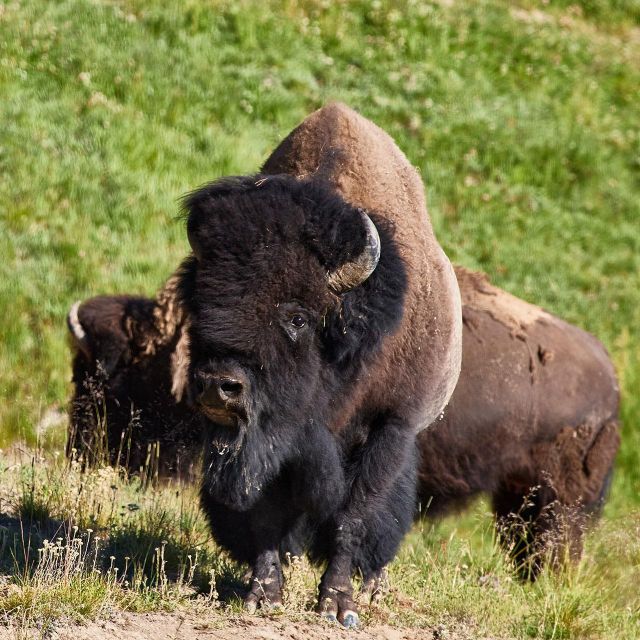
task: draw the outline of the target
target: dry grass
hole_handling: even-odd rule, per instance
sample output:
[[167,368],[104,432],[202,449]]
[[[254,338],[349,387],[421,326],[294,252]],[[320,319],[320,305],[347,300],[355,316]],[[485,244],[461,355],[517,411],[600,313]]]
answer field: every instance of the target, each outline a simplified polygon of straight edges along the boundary
[[[197,506],[197,488],[176,483],[147,482],[107,466],[89,468],[58,455],[23,452],[0,472],[3,492],[0,527],[0,563],[4,573],[0,589],[0,613],[14,628],[47,633],[61,623],[108,618],[118,611],[166,611],[201,612],[222,622],[242,612],[243,577],[247,568],[235,565],[213,544],[205,521]],[[435,523],[424,520],[416,525],[389,571],[389,588],[377,604],[360,603],[365,626],[381,624],[471,632],[499,638],[634,638],[640,623],[636,586],[640,575],[640,513],[621,520],[607,519],[588,536],[584,561],[578,566],[543,574],[535,585],[518,581],[501,545],[482,501],[465,516]],[[285,568],[286,582],[283,611],[278,614],[285,621],[313,620],[312,612],[321,570],[301,558],[292,558]]]

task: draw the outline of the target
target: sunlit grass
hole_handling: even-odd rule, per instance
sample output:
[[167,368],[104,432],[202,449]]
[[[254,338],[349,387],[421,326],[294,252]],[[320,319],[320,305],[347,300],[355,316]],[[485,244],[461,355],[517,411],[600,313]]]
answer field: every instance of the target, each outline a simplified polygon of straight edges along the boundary
[[[83,471],[80,465],[54,456],[30,454],[3,470],[3,512],[0,528],[0,563],[7,578],[0,586],[0,617],[20,628],[54,629],[57,623],[109,617],[116,611],[190,611],[221,620],[242,613],[243,576],[247,567],[236,566],[214,545],[197,504],[197,489],[173,483],[143,486],[139,479],[105,466]],[[480,500],[467,514],[438,522],[422,521],[416,524],[389,570],[388,589],[379,603],[360,602],[364,625],[384,624],[464,631],[499,638],[635,638],[640,624],[637,583],[640,578],[640,513],[605,520],[588,535],[583,562],[557,573],[545,572],[535,584],[520,582],[496,538],[493,521],[486,504]],[[283,619],[312,619],[321,570],[303,559],[293,558],[286,569]]]

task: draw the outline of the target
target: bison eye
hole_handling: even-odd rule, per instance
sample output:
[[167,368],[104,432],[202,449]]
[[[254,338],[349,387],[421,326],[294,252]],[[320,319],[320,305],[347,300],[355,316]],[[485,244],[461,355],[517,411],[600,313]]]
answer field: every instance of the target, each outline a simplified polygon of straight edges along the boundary
[[301,315],[297,314],[292,316],[289,323],[298,329],[303,328],[306,324],[307,323],[306,318]]

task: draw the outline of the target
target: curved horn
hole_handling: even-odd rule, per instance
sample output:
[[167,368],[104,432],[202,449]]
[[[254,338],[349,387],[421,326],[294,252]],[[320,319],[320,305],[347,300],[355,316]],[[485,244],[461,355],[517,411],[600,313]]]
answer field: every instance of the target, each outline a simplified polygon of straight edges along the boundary
[[380,257],[380,240],[378,232],[370,217],[363,211],[359,209],[366,232],[366,240],[364,249],[355,259],[342,265],[327,276],[328,287],[335,293],[339,295],[356,287],[364,282],[374,272]]
[[78,312],[81,302],[77,300],[72,306],[67,316],[67,324],[75,345],[84,353],[87,358],[91,358],[91,351],[88,337],[79,319]]

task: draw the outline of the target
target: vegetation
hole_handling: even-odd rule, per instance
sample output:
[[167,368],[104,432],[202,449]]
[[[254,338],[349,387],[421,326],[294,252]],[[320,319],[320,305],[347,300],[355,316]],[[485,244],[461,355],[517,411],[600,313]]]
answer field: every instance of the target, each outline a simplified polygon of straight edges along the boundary
[[[586,328],[604,341],[617,364],[622,390],[623,445],[604,523],[588,538],[586,558],[577,570],[527,586],[513,581],[491,534],[491,521],[482,502],[467,517],[416,528],[391,571],[392,593],[371,615],[395,623],[462,621],[481,632],[506,637],[570,638],[639,637],[640,606],[635,589],[640,575],[640,429],[640,135],[640,5],[637,0],[510,1],[248,0],[15,0],[0,5],[0,309],[0,442],[46,442],[46,461],[3,463],[0,544],[8,582],[0,584],[0,609],[42,627],[46,620],[100,616],[111,606],[138,609],[212,605],[208,573],[213,570],[219,586],[233,585],[241,574],[212,548],[190,488],[149,488],[105,468],[84,475],[54,456],[64,442],[64,422],[48,429],[66,403],[70,373],[64,318],[73,300],[118,291],[153,293],[187,252],[186,238],[177,216],[180,195],[217,176],[255,171],[276,143],[309,112],[333,98],[347,102],[388,131],[422,173],[437,234],[453,261],[488,272],[495,283]],[[315,574],[302,566],[301,581],[292,580],[291,612],[306,612]],[[96,552],[90,527],[111,547]],[[60,523],[61,541],[45,532],[52,522]]]
[[[115,611],[188,611],[220,621],[241,611],[243,570],[221,554],[209,537],[206,522],[197,507],[195,486],[172,483],[150,486],[108,466],[83,471],[80,464],[38,452],[16,455],[1,469],[4,513],[0,521],[0,568],[7,577],[0,583],[0,611],[23,631],[33,630],[35,637],[46,637],[56,624],[108,617]],[[637,585],[640,555],[640,514],[627,515],[623,521],[610,516],[589,536],[583,562],[558,574],[547,572],[534,585],[518,581],[497,542],[486,504],[480,502],[463,518],[417,524],[390,570],[388,591],[380,603],[362,606],[364,625],[385,624],[451,630],[462,628],[473,637],[522,638],[637,638],[639,627]],[[283,615],[291,619],[314,619],[312,611],[320,573],[303,560],[294,557],[288,566]]]

